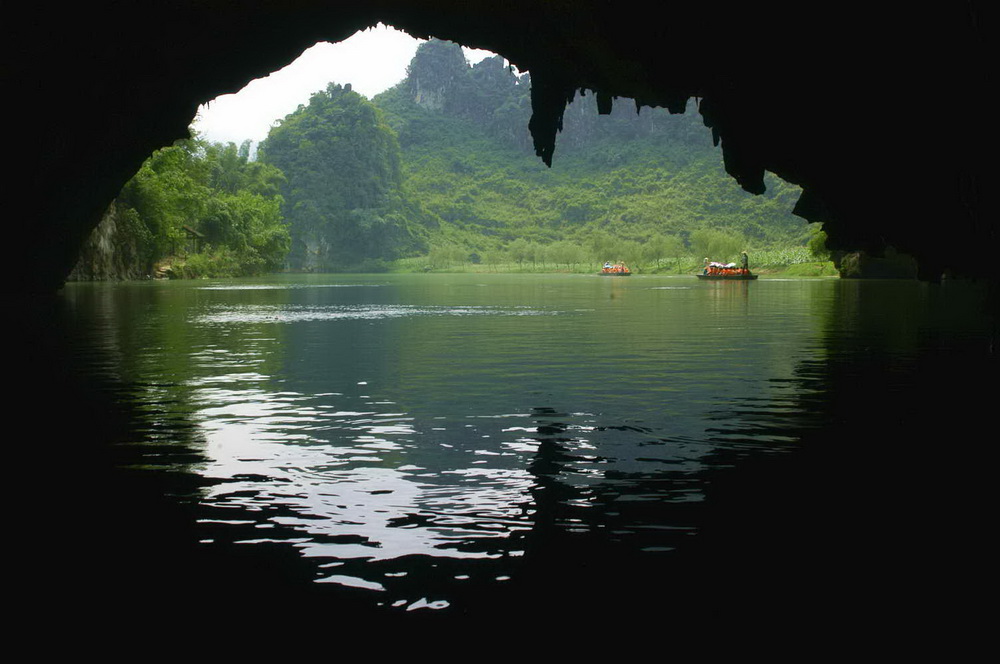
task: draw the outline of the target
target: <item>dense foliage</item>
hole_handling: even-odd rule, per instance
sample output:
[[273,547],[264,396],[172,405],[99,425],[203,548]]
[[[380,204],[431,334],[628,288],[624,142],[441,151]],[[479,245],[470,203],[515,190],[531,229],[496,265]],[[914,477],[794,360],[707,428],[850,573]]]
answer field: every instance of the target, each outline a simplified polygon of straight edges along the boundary
[[156,263],[166,264],[175,276],[230,276],[256,274],[281,269],[291,239],[282,217],[279,189],[284,178],[278,169],[249,159],[249,143],[242,146],[215,144],[193,139],[156,151],[125,186],[116,201],[116,215],[132,222],[134,236],[138,238],[138,259],[148,274],[156,273]]
[[287,178],[283,191],[293,239],[292,251],[287,262],[294,269],[317,270],[337,270],[372,266],[422,248],[420,223],[426,215],[408,199],[402,181],[399,147],[394,133],[383,120],[381,112],[365,98],[346,87],[331,83],[326,89],[312,95],[308,104],[301,106],[272,129],[260,148],[260,159],[284,172]]

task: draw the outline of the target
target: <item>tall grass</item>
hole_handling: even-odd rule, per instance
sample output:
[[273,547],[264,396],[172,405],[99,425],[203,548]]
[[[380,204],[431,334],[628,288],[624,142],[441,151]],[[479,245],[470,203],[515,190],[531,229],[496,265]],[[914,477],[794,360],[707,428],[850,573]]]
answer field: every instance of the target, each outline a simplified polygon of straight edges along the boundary
[[756,267],[772,268],[785,267],[798,264],[816,262],[816,258],[806,247],[793,247],[791,248],[773,249],[753,252],[749,257],[750,259],[751,268]]

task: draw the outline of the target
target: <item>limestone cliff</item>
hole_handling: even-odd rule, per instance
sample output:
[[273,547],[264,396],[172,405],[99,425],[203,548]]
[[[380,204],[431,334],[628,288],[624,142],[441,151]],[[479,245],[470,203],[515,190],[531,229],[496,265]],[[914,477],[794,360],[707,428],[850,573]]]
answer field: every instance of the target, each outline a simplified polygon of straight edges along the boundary
[[126,280],[149,278],[148,264],[141,253],[141,238],[145,230],[137,218],[133,210],[122,210],[113,202],[81,248],[79,258],[66,280],[71,281]]

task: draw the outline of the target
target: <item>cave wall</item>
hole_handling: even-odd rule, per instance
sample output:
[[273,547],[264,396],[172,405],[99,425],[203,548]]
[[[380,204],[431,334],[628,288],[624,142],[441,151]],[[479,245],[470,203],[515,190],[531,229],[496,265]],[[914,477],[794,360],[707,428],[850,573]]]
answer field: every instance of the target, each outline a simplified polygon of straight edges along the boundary
[[12,293],[54,292],[72,268],[81,246],[121,187],[153,150],[184,136],[199,104],[288,64],[317,40],[337,41],[380,21],[422,38],[436,37],[498,52],[532,75],[532,132],[539,157],[558,169],[558,133],[565,104],[581,88],[596,92],[600,102],[619,96],[677,111],[695,102],[722,148],[728,173],[747,191],[760,192],[765,169],[805,189],[795,212],[825,224],[833,249],[879,252],[888,244],[917,258],[921,275],[933,279],[944,271],[993,279],[987,262],[998,249],[987,172],[993,133],[984,112],[988,74],[983,59],[986,37],[977,3],[936,1],[903,10],[868,2],[659,4],[581,0],[482,2],[463,0],[338,2],[331,0],[184,0],[132,3],[99,0],[69,9],[32,4],[6,23],[2,65],[5,148],[16,173],[6,178],[8,225],[14,236]]
[[76,263],[66,279],[68,281],[109,281],[146,279],[151,277],[151,270],[147,259],[139,245],[137,227],[141,222],[113,202],[102,217],[99,223],[80,247]]

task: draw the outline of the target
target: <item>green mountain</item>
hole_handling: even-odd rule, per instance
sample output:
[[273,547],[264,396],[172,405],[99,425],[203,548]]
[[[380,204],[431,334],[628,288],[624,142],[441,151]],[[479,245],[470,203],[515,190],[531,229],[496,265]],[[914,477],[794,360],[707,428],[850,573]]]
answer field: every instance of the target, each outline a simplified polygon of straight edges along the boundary
[[403,192],[399,147],[394,133],[384,122],[380,111],[350,87],[331,83],[326,89],[312,95],[308,104],[301,106],[271,130],[259,149],[260,160],[281,170],[287,178],[283,190],[285,216],[293,239],[287,262],[292,269],[325,271],[373,265],[405,254],[419,252],[424,246],[420,230],[431,223]]

